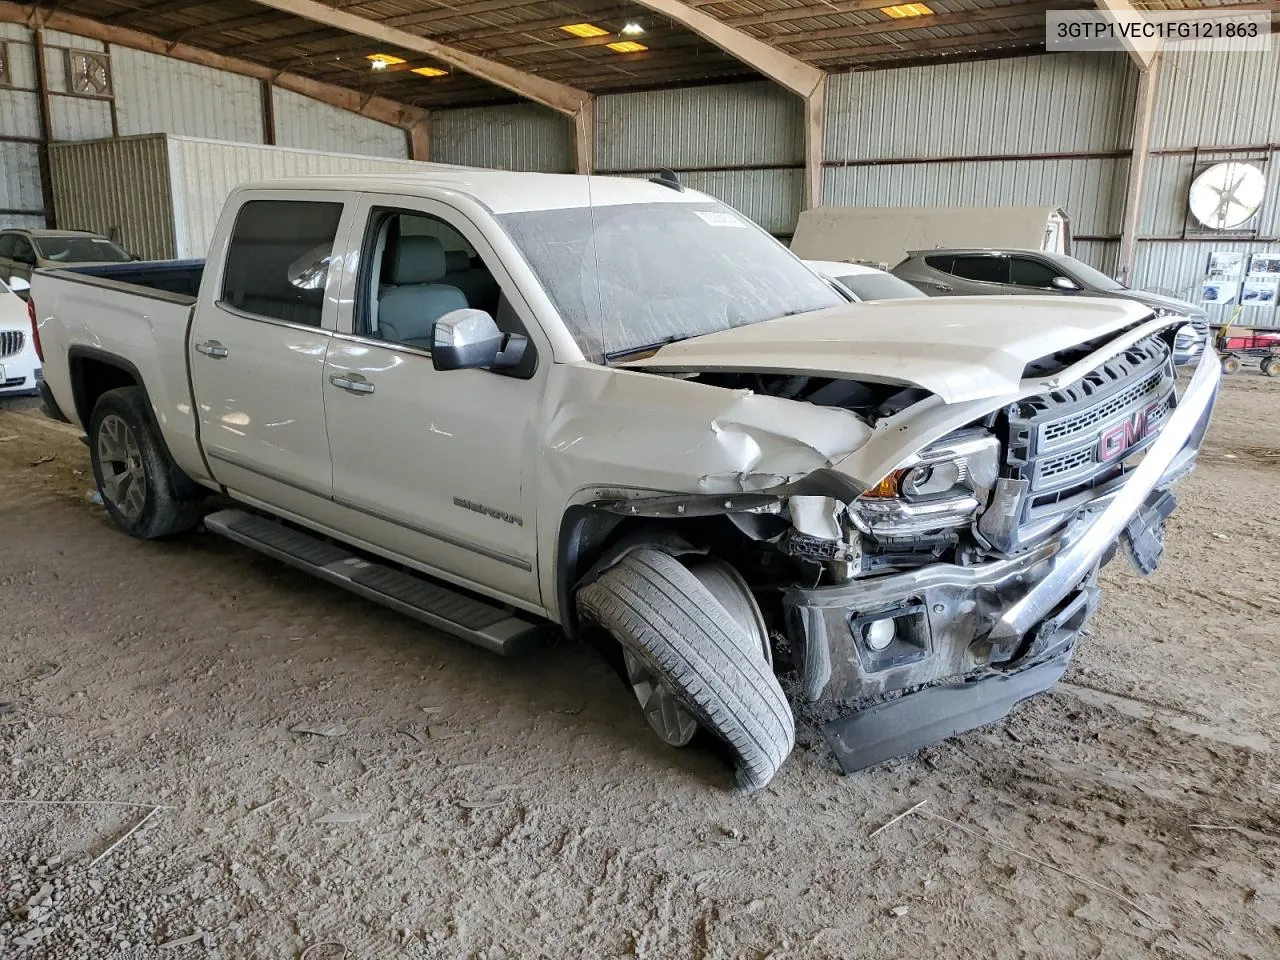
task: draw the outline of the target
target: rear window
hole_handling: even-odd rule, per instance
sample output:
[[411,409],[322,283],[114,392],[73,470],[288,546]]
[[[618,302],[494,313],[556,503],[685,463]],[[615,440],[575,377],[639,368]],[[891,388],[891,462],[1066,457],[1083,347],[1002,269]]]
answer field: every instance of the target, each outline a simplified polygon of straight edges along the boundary
[[956,256],[950,272],[954,275],[966,279],[983,282],[1008,283],[1008,261],[1005,257],[989,256]]
[[239,210],[229,245],[223,277],[222,303],[253,315],[316,327],[320,327],[329,262],[343,208],[342,203],[287,200],[250,201]]
[[131,255],[118,245],[104,238],[88,236],[55,236],[53,237],[41,237],[33,241],[41,258],[59,263],[120,263],[132,261]]
[[839,282],[849,289],[861,301],[868,301],[925,297],[926,294],[906,281],[887,273],[859,274],[838,277]]

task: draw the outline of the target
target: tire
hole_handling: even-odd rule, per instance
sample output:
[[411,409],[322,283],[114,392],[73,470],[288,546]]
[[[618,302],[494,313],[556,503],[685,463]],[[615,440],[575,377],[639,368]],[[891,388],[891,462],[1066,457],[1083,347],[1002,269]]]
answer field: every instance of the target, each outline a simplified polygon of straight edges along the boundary
[[1260,372],[1265,376],[1274,378],[1280,376],[1280,358],[1269,356],[1263,358],[1260,364]]
[[104,506],[115,524],[126,533],[140,539],[154,539],[186,531],[194,527],[201,517],[201,501],[184,498],[178,493],[185,479],[173,462],[159,437],[142,389],[137,386],[109,390],[97,400],[90,419],[89,444],[92,468]]
[[1236,356],[1229,355],[1223,357],[1221,361],[1222,373],[1229,375],[1238,372],[1241,366],[1240,360]]
[[701,727],[725,742],[735,756],[737,785],[749,793],[767,785],[791,751],[795,738],[794,718],[786,698],[759,645],[681,562],[671,555],[645,548],[632,552],[596,580],[580,589],[577,596],[580,612],[609,631],[630,655],[646,664],[656,677],[664,681]]

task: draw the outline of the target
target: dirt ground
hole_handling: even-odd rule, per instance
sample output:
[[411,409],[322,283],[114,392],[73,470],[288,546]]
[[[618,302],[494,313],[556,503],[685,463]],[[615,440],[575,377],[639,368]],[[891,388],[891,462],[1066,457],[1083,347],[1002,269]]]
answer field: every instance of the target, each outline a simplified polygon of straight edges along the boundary
[[843,777],[810,730],[770,788],[747,799],[732,791],[730,770],[705,746],[675,752],[649,735],[629,694],[593,651],[569,644],[528,659],[504,662],[202,532],[161,544],[127,540],[91,501],[86,449],[71,431],[44,422],[29,408],[0,413],[0,702],[0,848],[0,956],[11,958],[659,958],[959,957],[1280,958],[1280,766],[1273,741],[1280,714],[1280,498],[1280,384],[1249,369],[1228,380],[1200,469],[1182,484],[1165,566],[1142,581],[1121,560],[1107,569],[1104,607],[1065,682],[998,724],[858,775]]

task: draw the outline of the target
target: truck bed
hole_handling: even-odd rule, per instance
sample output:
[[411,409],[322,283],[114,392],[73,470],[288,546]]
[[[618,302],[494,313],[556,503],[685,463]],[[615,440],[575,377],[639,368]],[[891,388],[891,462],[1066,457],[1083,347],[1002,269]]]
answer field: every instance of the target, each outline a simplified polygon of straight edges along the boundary
[[166,299],[191,304],[195,302],[206,261],[199,260],[142,261],[120,264],[89,265],[56,269],[57,273],[67,279],[77,279],[106,286],[131,288],[127,292],[144,296],[167,294]]

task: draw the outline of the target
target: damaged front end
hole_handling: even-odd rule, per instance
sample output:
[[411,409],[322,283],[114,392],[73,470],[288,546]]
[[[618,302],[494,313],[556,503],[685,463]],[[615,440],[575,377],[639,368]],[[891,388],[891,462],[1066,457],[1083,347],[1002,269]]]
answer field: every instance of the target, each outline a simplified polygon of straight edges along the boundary
[[[1215,356],[1206,353],[1179,397],[1169,331],[1152,327],[1112,351],[1078,351],[1055,368],[1059,374],[1086,355],[1094,367],[1057,378],[1036,371],[1013,400],[996,410],[972,408],[967,421],[930,432],[920,424],[944,424],[942,407],[896,389],[807,379],[792,398],[820,402],[837,396],[874,429],[871,440],[844,461],[767,485],[722,477],[704,479],[702,496],[622,498],[597,505],[616,513],[650,517],[727,519],[757,553],[736,558],[789,650],[800,696],[829,718],[824,730],[843,770],[851,772],[1004,716],[1017,702],[1050,687],[1062,675],[1083,629],[1099,603],[1098,572],[1121,544],[1142,573],[1154,571],[1163,550],[1164,523],[1175,503],[1170,486],[1192,466],[1211,413],[1220,375]],[[894,434],[924,436],[926,444],[875,479],[866,473],[872,449],[902,442]]]

